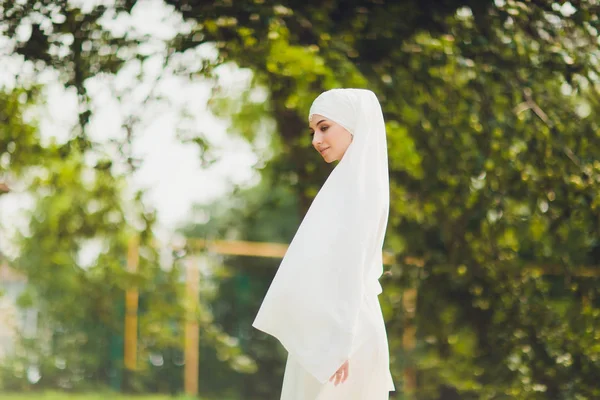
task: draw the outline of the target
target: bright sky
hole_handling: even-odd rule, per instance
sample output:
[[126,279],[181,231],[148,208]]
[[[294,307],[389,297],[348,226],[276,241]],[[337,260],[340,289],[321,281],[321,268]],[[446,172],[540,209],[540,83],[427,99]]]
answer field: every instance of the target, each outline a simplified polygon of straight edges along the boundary
[[[132,187],[147,188],[147,203],[157,209],[161,228],[159,235],[167,239],[172,231],[189,220],[191,206],[196,203],[205,203],[224,195],[233,184],[248,184],[258,179],[253,167],[258,160],[248,144],[226,132],[227,121],[218,120],[207,110],[206,103],[210,95],[211,85],[198,78],[192,82],[166,73],[155,90],[168,100],[140,107],[140,100],[147,95],[154,77],[161,71],[162,60],[158,56],[145,64],[143,70],[148,76],[146,83],[132,87],[133,77],[138,71],[135,65],[125,69],[113,80],[110,76],[89,81],[88,89],[94,104],[94,117],[88,130],[94,140],[105,142],[112,137],[123,137],[124,133],[120,126],[124,115],[134,112],[141,116],[141,123],[135,132],[137,137],[133,147],[135,155],[143,159],[142,166],[132,179]],[[46,106],[36,111],[44,138],[55,137],[61,141],[66,139],[77,118],[75,92],[65,90],[53,72],[35,76],[31,70],[30,75],[46,85]],[[179,18],[164,18],[170,14],[161,1],[148,0],[138,3],[131,19],[107,21],[115,30],[124,29],[161,38],[173,37],[177,29],[187,28]],[[7,239],[18,229],[23,229],[27,222],[22,211],[31,206],[31,200],[21,193],[18,184],[13,186],[16,192],[0,196],[0,250],[9,254],[15,252],[7,244]],[[203,132],[217,149],[218,162],[202,169],[199,157],[199,148],[194,144],[183,144],[177,137],[177,128],[184,128],[194,132]],[[249,74],[229,65],[220,70],[221,81],[233,91],[247,84]],[[15,58],[0,78],[0,87],[14,84],[15,73],[25,74],[22,62]],[[211,57],[211,48],[205,48],[180,57],[182,63],[197,63],[200,57]],[[125,94],[125,101],[119,104],[109,90],[111,83]],[[146,46],[148,52],[160,51],[160,40]],[[186,122],[180,114],[183,108],[194,117]],[[4,46],[0,40],[0,50]]]

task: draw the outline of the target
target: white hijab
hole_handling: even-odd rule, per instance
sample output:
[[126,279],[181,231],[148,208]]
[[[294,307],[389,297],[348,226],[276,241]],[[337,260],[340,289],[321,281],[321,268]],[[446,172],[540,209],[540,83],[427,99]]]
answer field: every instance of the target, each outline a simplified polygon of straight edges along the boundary
[[364,296],[375,296],[382,292],[378,280],[382,273],[382,249],[389,211],[389,177],[385,125],[380,105],[374,93],[364,89],[335,89],[324,92],[316,98],[308,115],[319,114],[345,127],[353,136],[353,140],[342,159],[332,172],[314,200],[289,247],[252,326],[277,338],[291,355],[309,372],[324,384],[362,343],[361,326],[365,324],[362,307]]

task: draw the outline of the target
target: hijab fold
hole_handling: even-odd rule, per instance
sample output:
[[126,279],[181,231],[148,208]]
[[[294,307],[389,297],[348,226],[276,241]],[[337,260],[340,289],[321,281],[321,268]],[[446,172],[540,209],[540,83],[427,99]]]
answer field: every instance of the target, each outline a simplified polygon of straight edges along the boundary
[[310,373],[324,384],[364,341],[367,310],[363,309],[365,296],[377,295],[382,292],[378,280],[383,271],[382,249],[389,211],[389,179],[385,125],[379,101],[373,92],[362,89],[334,89],[321,94],[313,103],[309,115],[319,114],[345,127],[354,136],[351,144],[313,201],[286,253],[274,278],[253,324],[254,327],[277,338],[291,355]]

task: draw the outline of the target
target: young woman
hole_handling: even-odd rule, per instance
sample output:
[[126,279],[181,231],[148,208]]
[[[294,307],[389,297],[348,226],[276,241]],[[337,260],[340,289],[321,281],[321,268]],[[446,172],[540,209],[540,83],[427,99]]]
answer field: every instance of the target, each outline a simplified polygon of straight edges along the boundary
[[389,212],[389,179],[385,125],[380,105],[374,93],[364,89],[335,89],[323,93],[313,101],[309,114],[309,126],[313,139],[312,144],[327,163],[339,161],[312,203],[293,240],[264,299],[253,326],[277,338],[288,352],[281,400],[385,400],[394,387],[389,368],[389,352],[384,322],[377,296],[383,291],[378,280],[383,271],[382,248]]

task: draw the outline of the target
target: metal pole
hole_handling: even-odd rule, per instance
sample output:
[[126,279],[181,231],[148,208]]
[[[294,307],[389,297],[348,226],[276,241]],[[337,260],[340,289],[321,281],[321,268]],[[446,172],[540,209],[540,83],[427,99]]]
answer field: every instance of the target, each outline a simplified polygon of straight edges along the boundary
[[[137,330],[138,320],[137,316],[138,306],[138,291],[137,287],[126,289],[125,298],[125,324],[124,357],[124,364],[126,369],[130,371],[136,370],[137,366]],[[134,274],[137,270],[139,261],[139,239],[136,234],[130,238],[128,245],[127,262],[127,271]]]
[[199,328],[197,312],[198,308],[199,284],[199,274],[200,260],[198,256],[189,258],[186,267],[186,281],[187,309],[185,327],[185,351],[184,384],[186,396],[197,396],[198,392],[199,366]]
[[[416,327],[414,323],[414,319],[416,314],[416,309],[417,289],[413,288],[405,290],[402,301],[405,321],[402,342],[405,354],[411,354],[416,346]],[[412,396],[416,390],[417,386],[416,370],[413,365],[409,365],[403,370],[404,384],[404,391],[408,396]],[[412,364],[413,357],[411,356],[407,357],[410,359]]]

